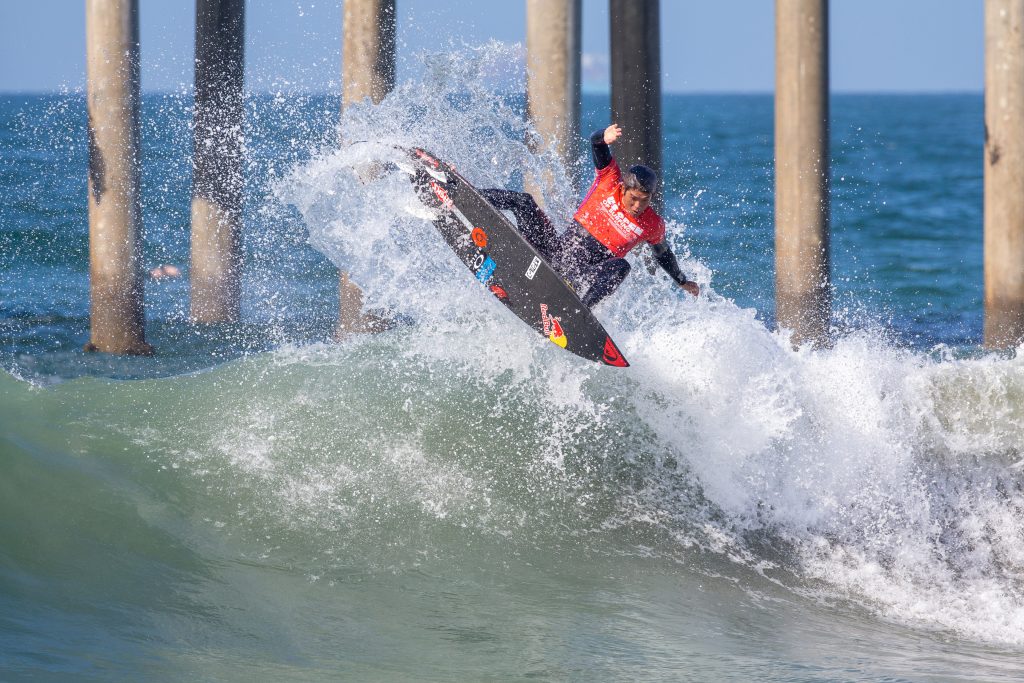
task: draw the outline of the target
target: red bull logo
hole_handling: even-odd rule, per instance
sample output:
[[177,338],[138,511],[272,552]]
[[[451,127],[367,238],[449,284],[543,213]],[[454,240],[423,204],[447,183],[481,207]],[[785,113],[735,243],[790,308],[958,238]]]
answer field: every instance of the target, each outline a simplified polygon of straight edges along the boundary
[[551,341],[562,348],[566,348],[567,344],[567,338],[558,319],[553,317],[551,320],[551,333],[548,337]]
[[547,304],[541,303],[540,308],[543,334],[551,341],[562,348],[566,348],[567,344],[567,338],[561,325],[559,317],[549,316]]

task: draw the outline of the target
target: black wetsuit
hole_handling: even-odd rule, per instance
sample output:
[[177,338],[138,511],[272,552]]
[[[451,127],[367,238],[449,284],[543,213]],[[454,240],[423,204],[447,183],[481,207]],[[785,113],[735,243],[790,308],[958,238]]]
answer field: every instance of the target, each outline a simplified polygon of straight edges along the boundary
[[[483,189],[480,193],[498,209],[511,211],[516,219],[518,230],[551,265],[579,291],[586,289],[581,301],[590,308],[615,291],[628,275],[631,268],[626,258],[617,257],[574,220],[562,235],[557,235],[551,222],[528,193],[499,189]],[[656,262],[680,285],[687,281],[678,266],[677,259],[663,240],[652,248]],[[591,137],[593,161],[597,171],[605,168],[613,159],[609,145],[604,142],[604,130],[598,130]]]

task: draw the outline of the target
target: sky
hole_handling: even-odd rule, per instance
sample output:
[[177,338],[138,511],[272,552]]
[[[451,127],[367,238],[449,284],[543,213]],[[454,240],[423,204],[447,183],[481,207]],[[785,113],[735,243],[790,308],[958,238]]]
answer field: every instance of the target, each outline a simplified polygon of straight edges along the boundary
[[[833,92],[981,92],[984,82],[983,0],[832,0],[830,4],[830,79]],[[774,0],[661,0],[661,37],[663,92],[670,93],[731,92],[772,92],[774,80]],[[342,0],[259,0],[246,3],[246,85],[251,91],[340,91]],[[5,1],[0,10],[0,92],[48,92],[85,88],[84,0]],[[525,0],[398,0],[398,80],[406,80],[414,73],[414,54],[455,45],[481,45],[492,39],[508,43],[525,43]],[[140,0],[140,33],[143,91],[176,91],[191,88],[194,41],[194,3],[189,0]],[[583,84],[586,91],[608,91],[608,0],[583,0]]]

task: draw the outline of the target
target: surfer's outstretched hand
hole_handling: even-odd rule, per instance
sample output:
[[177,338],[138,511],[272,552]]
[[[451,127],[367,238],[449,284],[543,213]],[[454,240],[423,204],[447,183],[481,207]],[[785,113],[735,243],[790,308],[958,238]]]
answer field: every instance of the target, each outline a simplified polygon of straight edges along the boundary
[[607,144],[612,144],[622,135],[622,131],[619,125],[613,123],[604,130],[604,142]]
[[683,289],[695,297],[699,296],[699,287],[694,281],[688,281],[681,285]]

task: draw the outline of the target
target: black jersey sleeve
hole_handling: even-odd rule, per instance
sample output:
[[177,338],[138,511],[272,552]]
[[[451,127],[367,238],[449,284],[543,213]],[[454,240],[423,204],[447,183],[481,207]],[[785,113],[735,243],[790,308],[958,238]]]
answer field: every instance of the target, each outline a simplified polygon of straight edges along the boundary
[[688,281],[686,277],[680,270],[677,259],[675,255],[664,241],[652,246],[655,261],[673,278],[677,284],[681,286]]
[[601,170],[610,164],[613,157],[609,145],[604,142],[604,129],[594,132],[590,137],[592,148],[592,154],[595,167],[596,170]]

